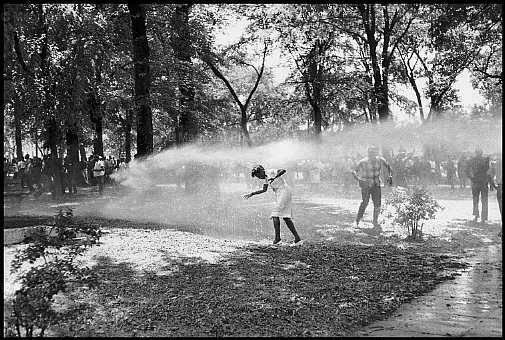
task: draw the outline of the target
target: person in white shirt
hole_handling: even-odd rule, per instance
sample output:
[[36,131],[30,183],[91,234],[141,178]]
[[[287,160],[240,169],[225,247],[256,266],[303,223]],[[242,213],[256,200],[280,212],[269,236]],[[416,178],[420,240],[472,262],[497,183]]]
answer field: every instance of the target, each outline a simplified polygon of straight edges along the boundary
[[275,236],[273,244],[277,244],[281,241],[280,234],[280,218],[283,218],[287,226],[295,238],[294,243],[299,243],[301,239],[298,234],[292,220],[292,210],[291,206],[292,198],[292,192],[282,176],[287,171],[283,169],[275,170],[265,170],[263,166],[259,165],[252,168],[251,176],[264,180],[263,188],[262,189],[243,196],[245,201],[254,195],[265,193],[270,185],[276,196],[276,204],[271,214],[274,226]]
[[101,158],[97,155],[95,155],[94,158],[95,163],[93,169],[93,174],[94,176],[97,180],[99,189],[99,193],[101,194],[103,193],[104,181],[105,171],[105,167],[103,159],[103,157]]

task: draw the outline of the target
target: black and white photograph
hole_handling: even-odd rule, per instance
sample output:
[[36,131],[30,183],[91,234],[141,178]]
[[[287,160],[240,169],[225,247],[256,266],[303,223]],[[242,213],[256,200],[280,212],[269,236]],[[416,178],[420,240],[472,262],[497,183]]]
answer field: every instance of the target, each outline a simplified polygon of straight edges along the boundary
[[219,3],[72,3],[4,3],[2,7],[4,68],[3,98],[4,210],[4,337],[502,337],[502,77],[503,11],[501,2],[483,3]]

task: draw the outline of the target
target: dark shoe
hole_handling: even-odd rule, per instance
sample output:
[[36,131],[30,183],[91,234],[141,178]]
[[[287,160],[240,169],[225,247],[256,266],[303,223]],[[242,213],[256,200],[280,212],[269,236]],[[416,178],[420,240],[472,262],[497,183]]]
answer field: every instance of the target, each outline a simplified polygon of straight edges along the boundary
[[282,239],[277,239],[273,241],[273,243],[274,245],[279,243],[281,240]]
[[295,239],[294,242],[295,244],[301,241],[301,238],[297,238],[299,239]]

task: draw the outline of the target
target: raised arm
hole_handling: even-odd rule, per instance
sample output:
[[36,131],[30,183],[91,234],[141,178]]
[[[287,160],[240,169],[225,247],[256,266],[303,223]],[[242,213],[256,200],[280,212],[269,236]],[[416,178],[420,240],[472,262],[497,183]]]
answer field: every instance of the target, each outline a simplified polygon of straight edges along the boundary
[[246,200],[255,195],[261,194],[266,192],[268,188],[268,184],[266,183],[264,183],[262,189],[251,193],[249,194],[244,195],[243,198],[244,199]]
[[279,169],[277,172],[276,176],[272,178],[270,178],[268,179],[269,183],[273,182],[275,179],[281,176],[286,173],[286,170],[284,169]]

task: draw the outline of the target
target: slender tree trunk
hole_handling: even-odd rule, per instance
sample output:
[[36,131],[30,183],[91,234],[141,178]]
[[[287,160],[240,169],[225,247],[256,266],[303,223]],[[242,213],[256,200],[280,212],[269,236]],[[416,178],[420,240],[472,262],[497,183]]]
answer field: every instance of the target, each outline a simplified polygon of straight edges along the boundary
[[388,120],[390,115],[389,108],[389,102],[387,74],[387,69],[382,70],[384,71],[382,82],[379,87],[379,91],[377,104],[378,104],[377,110],[378,110],[379,121],[383,122]]
[[16,155],[17,159],[19,159],[23,158],[22,142],[21,121],[21,106],[19,102],[19,98],[16,94],[14,100],[14,115],[15,135]]
[[149,47],[146,32],[146,14],[144,5],[128,3],[132,27],[135,88],[135,96],[134,101],[137,114],[137,156],[143,156],[152,154],[153,150],[153,132],[152,113],[150,105],[150,74]]
[[412,73],[410,74],[408,74],[409,83],[410,83],[415,93],[416,97],[417,103],[419,107],[421,121],[424,122],[425,120],[424,112],[422,104],[422,98],[419,89],[417,85],[414,77]]
[[63,176],[62,175],[61,160],[58,156],[57,137],[60,131],[57,123],[54,117],[52,115],[49,119],[47,130],[49,137],[48,143],[50,148],[51,166],[53,178],[52,184],[53,186],[53,196],[57,197],[61,196],[63,192],[62,181]]

